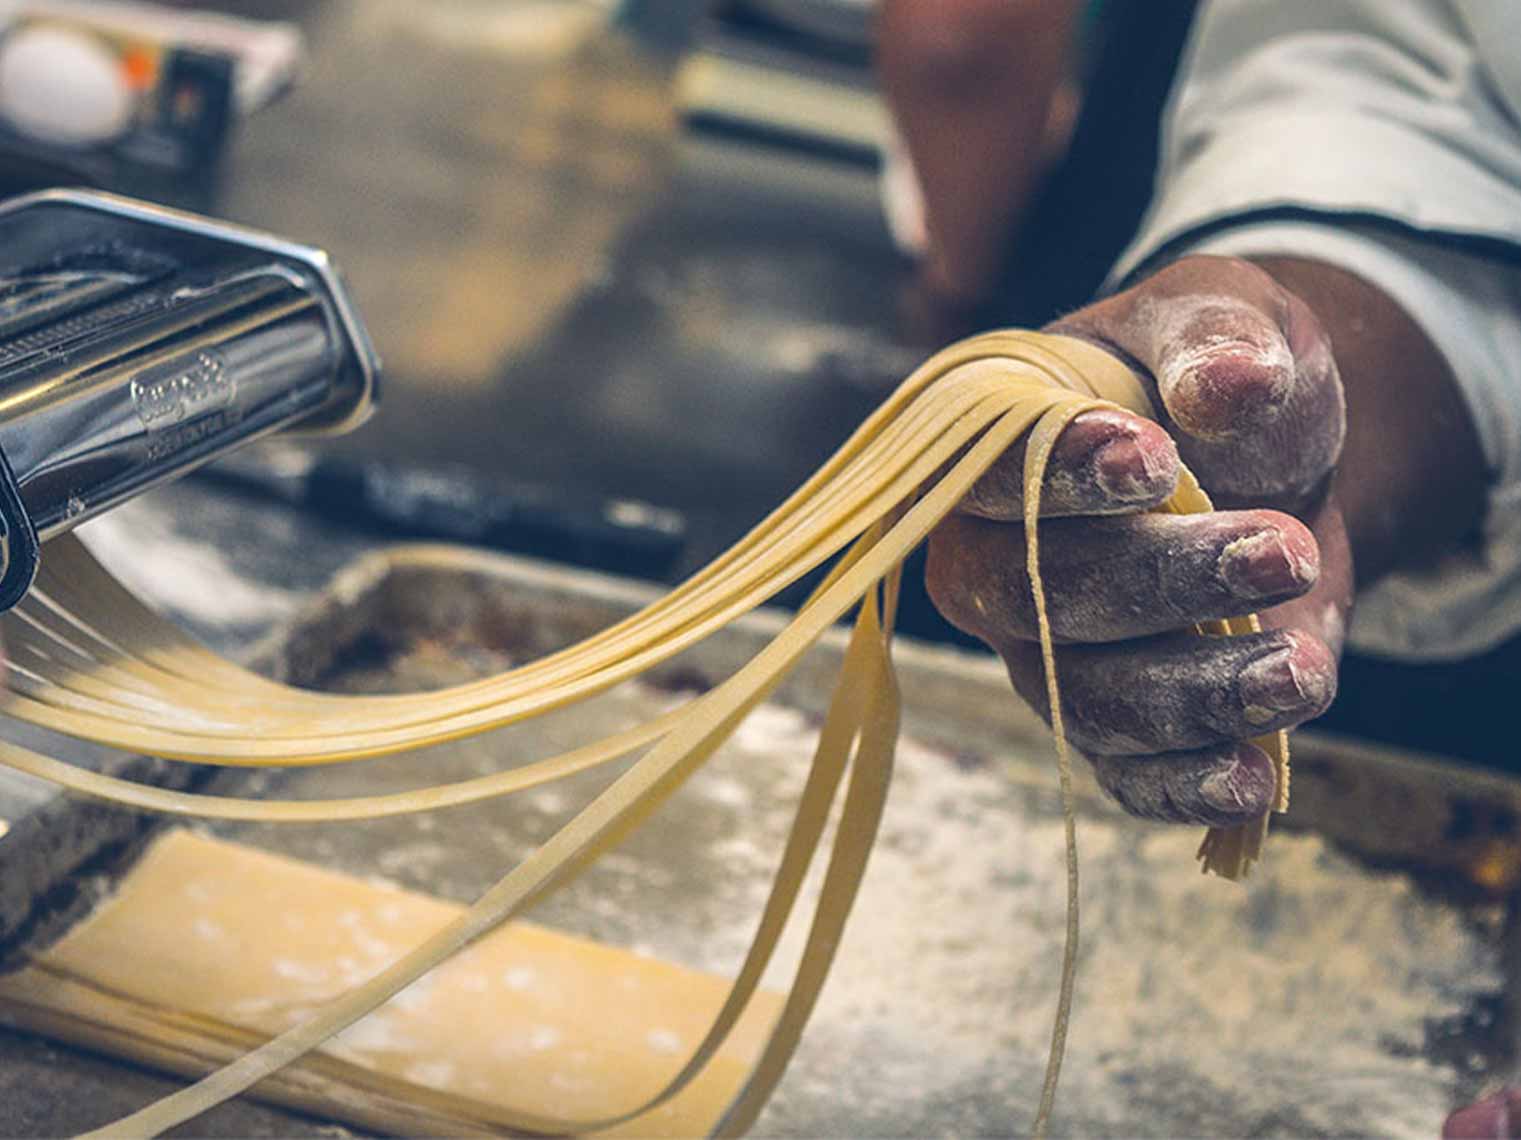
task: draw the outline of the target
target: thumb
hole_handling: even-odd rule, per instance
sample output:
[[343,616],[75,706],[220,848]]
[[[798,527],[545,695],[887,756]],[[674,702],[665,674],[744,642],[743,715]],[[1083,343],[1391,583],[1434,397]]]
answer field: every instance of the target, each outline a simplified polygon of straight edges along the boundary
[[1345,435],[1345,403],[1327,335],[1311,310],[1260,268],[1234,259],[1190,256],[1134,287],[1065,318],[1052,331],[1082,336],[1129,358],[1153,387],[1183,459],[1223,503],[1296,507],[1316,491],[1336,463]]

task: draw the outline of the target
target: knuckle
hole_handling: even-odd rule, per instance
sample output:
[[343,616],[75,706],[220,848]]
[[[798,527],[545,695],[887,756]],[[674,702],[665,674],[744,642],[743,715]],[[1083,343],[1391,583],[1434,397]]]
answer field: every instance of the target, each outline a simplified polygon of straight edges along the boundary
[[1013,527],[953,515],[941,523],[928,542],[925,572],[926,591],[938,611],[956,628],[997,648],[1018,628],[1022,596],[1010,576],[997,570],[993,548],[1009,545],[1001,531],[1013,533]]
[[1036,643],[1029,641],[1010,641],[999,647],[998,651],[1004,662],[1014,691],[1036,713],[1049,722],[1050,718],[1049,696],[1045,682],[1045,674],[1041,651]]
[[1099,703],[1086,698],[1096,695],[1087,691],[1075,691],[1075,686],[1069,685],[1062,689],[1062,705],[1066,730],[1074,745],[1086,754],[1094,756],[1130,755],[1149,750],[1156,745],[1155,708],[1149,710],[1141,703],[1129,698],[1131,694],[1117,695],[1111,693]]
[[1016,451],[1004,454],[974,482],[958,506],[958,510],[984,519],[1007,521],[1014,521],[1023,517],[1024,480],[1023,475],[1023,447]]
[[1095,756],[1089,758],[1096,778],[1101,788],[1128,813],[1138,818],[1166,822],[1174,822],[1169,801],[1159,772],[1143,758]]
[[933,532],[927,545],[925,572],[926,591],[935,607],[947,621],[964,631],[975,635],[977,631],[968,627],[963,611],[965,604],[965,580],[961,572],[955,520],[949,519]]

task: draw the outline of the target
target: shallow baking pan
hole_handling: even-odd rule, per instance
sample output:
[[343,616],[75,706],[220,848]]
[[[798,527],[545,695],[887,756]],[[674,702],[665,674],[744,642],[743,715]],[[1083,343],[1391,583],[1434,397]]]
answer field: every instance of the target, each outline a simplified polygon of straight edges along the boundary
[[[1304,734],[1297,741],[1294,808],[1246,885],[1199,876],[1193,858],[1198,832],[1130,821],[1079,781],[1084,941],[1070,1045],[1053,1131],[1085,1136],[1435,1135],[1446,1112],[1510,1070],[1515,960],[1510,917],[1520,785],[1431,758],[1403,756]],[[830,983],[793,1066],[757,1130],[760,1135],[907,1136],[1012,1134],[1027,1129],[1039,1092],[1060,961],[1064,881],[1055,764],[1045,730],[1013,698],[992,659],[900,640],[896,654],[905,701],[904,733],[883,831]],[[653,822],[531,917],[550,926],[720,973],[737,967],[772,873],[844,643],[832,634]],[[406,547],[367,556],[351,566],[260,655],[261,666],[298,684],[345,691],[417,689],[455,683],[528,660],[604,627],[656,596],[647,587],[525,560],[435,547]],[[240,841],[459,901],[474,898],[607,779],[593,773],[501,802],[356,825],[215,828]],[[729,674],[782,626],[783,616],[762,611],[583,710],[407,756],[258,777],[240,789],[289,797],[349,795],[480,775],[655,714]],[[0,841],[0,881],[10,893],[0,917],[13,960],[66,926],[109,883],[146,824],[131,815],[41,795],[7,784],[0,794],[16,824]],[[142,1103],[170,1081],[15,1031],[0,1038],[0,1135],[61,1134]],[[245,1104],[208,1116],[196,1134],[318,1135],[323,1125]],[[90,762],[194,784],[205,772],[98,754]]]

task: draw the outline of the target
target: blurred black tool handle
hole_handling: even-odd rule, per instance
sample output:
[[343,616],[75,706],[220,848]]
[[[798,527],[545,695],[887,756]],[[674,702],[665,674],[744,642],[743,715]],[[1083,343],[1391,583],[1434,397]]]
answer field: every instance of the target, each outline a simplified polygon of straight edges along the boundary
[[270,453],[254,452],[231,456],[202,470],[198,477],[234,491],[278,499],[342,524],[397,540],[439,540],[470,544],[633,577],[664,580],[672,574],[685,547],[688,526],[682,513],[629,500],[588,498],[452,466],[431,467],[366,460],[287,449]]

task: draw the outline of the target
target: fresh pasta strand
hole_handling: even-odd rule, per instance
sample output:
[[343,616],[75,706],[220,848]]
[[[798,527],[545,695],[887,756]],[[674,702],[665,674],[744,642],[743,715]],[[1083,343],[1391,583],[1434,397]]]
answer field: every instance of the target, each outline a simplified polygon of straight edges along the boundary
[[[1009,446],[1026,437],[1024,521],[1028,531],[1028,566],[1055,738],[1064,827],[1068,922],[1050,1050],[1034,1131],[1043,1136],[1053,1107],[1070,1018],[1079,930],[1077,843],[1071,769],[1039,560],[1040,487],[1051,449],[1068,421],[1085,410],[1117,406],[1150,415],[1148,398],[1128,367],[1084,342],[1035,333],[1005,332],[974,337],[938,354],[913,373],[803,486],[725,553],[660,600],[592,638],[496,676],[427,693],[369,696],[324,694],[280,684],[218,657],[136,600],[72,537],[50,542],[34,593],[2,623],[11,658],[4,712],[75,737],[176,760],[239,766],[288,766],[355,761],[473,735],[584,701],[676,655],[834,558],[832,570],[779,635],[752,660],[712,690],[651,722],[567,752],[467,781],[396,794],[325,801],[264,801],[167,791],[93,773],[16,746],[0,745],[0,762],[92,797],[168,814],[273,822],[355,819],[434,809],[505,795],[643,752],[535,853],[513,868],[455,922],[310,1019],[191,1086],[91,1136],[155,1135],[252,1086],[381,1005],[415,979],[571,880],[655,811],[774,689],[829,626],[855,607],[855,627],[796,816],[747,957],[707,1035],[668,1083],[612,1121],[514,1117],[488,1124],[572,1135],[626,1120],[669,1098],[703,1070],[749,1003],[795,903],[842,782],[847,785],[821,891],[789,994],[756,1067],[717,1128],[726,1137],[746,1130],[781,1077],[817,998],[865,867],[885,799],[899,712],[888,646],[903,560]],[[1243,827],[1209,830],[1199,851],[1203,871],[1237,879],[1261,855],[1266,818]],[[1287,809],[1288,759],[1285,733],[1258,739],[1275,763],[1278,811]],[[1164,509],[1184,513],[1211,509],[1207,498],[1187,472]],[[1199,632],[1219,635],[1257,630],[1254,617],[1209,624]]]
[[[98,696],[85,688],[113,667],[70,669],[46,679],[40,692],[19,685],[4,708],[17,718],[111,745],[178,759],[231,764],[276,762],[285,765],[355,759],[442,742],[496,727],[588,697],[671,656],[761,602],[826,559],[870,524],[858,509],[821,536],[804,530],[790,539],[790,549],[803,548],[797,558],[767,571],[759,585],[740,577],[716,615],[700,611],[685,629],[661,624],[624,656],[610,655],[603,641],[627,641],[620,626],[561,655],[553,675],[544,673],[541,661],[476,684],[398,698],[350,698],[286,690],[307,705],[288,712],[262,698],[247,722],[218,723],[221,699],[191,666],[184,676],[157,676],[158,694],[182,707],[175,722],[155,724],[139,703],[118,696],[119,710],[99,707]],[[874,517],[880,517],[936,471],[997,407],[983,390],[978,417],[935,439],[929,452],[873,497]],[[79,543],[59,539],[54,565],[87,574],[103,572]],[[78,605],[96,625],[110,625],[113,612],[85,597]],[[389,701],[401,723],[394,727],[374,727],[388,712],[378,701]]]

